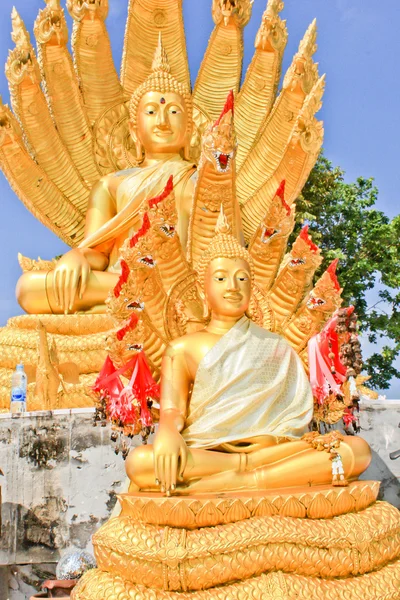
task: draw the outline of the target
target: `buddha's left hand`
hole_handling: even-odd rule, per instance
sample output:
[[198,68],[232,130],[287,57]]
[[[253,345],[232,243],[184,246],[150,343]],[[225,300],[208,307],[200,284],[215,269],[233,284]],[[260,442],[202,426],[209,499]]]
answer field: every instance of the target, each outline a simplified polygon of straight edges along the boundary
[[161,491],[169,496],[176,487],[177,479],[182,479],[187,461],[187,447],[185,442],[174,424],[169,422],[161,423],[154,442],[154,464],[156,481],[161,487]]

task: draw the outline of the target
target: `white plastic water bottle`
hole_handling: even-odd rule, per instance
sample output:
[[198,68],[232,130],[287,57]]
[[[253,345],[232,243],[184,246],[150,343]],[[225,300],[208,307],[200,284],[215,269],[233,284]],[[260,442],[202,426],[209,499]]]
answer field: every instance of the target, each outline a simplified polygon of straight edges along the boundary
[[27,377],[24,368],[23,364],[17,365],[12,377],[11,393],[10,412],[14,414],[26,412],[26,410]]

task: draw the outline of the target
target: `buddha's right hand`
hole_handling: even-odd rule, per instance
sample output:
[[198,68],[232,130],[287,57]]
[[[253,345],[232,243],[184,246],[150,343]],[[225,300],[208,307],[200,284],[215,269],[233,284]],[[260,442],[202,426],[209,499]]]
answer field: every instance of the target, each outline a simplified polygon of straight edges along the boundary
[[53,278],[53,286],[55,297],[57,303],[65,314],[71,311],[79,288],[79,298],[83,298],[91,270],[91,266],[81,249],[75,248],[65,254],[58,262],[54,271]]
[[169,423],[165,424],[161,423],[154,441],[154,463],[156,483],[161,486],[161,491],[169,496],[176,487],[177,480],[182,479],[187,461],[187,447],[183,438],[174,425]]

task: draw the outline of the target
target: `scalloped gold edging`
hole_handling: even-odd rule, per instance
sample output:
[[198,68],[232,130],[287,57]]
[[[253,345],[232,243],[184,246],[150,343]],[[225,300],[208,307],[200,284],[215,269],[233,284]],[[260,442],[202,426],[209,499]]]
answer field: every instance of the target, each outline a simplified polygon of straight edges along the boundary
[[159,494],[123,494],[119,496],[123,515],[132,518],[137,522],[173,527],[182,527],[188,529],[213,526],[240,521],[247,518],[279,515],[287,517],[319,519],[327,519],[350,512],[357,512],[363,510],[375,502],[378,495],[380,483],[375,481],[354,481],[348,487],[340,488],[329,486],[314,486],[310,488],[291,488],[284,490],[272,490],[201,496],[180,496],[167,498]]

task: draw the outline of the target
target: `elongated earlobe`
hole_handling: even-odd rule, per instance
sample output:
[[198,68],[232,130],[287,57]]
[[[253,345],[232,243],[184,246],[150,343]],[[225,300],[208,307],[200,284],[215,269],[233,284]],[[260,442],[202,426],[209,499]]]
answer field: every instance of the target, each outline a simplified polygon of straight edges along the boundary
[[191,148],[189,140],[185,145],[184,150],[184,158],[186,161],[190,161],[191,159],[191,155],[190,157],[191,152]]
[[207,302],[204,302],[203,309],[203,318],[205,321],[209,321],[211,317],[211,311],[209,306]]
[[136,155],[136,159],[139,163],[140,162],[143,160],[144,150],[142,145],[139,139],[137,139],[135,145]]
[[211,311],[208,304],[207,298],[203,290],[197,281],[197,290],[200,298],[203,304],[203,320],[205,321],[209,321],[211,317]]
[[129,122],[129,129],[131,137],[135,145],[135,157],[137,161],[137,162],[141,162],[143,160],[144,150],[142,144],[137,135],[136,127],[133,126],[131,122]]

